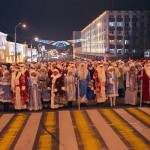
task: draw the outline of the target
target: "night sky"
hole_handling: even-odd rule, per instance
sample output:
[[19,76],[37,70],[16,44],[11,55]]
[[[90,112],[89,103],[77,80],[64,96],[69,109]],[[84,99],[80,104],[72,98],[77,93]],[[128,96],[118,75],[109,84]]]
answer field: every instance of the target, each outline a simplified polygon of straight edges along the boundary
[[150,10],[150,0],[0,0],[0,31],[13,35],[15,26],[20,22],[24,22],[28,25],[28,29],[17,29],[17,35],[28,40],[29,40],[35,36],[37,36],[41,39],[56,40],[63,40],[72,39],[72,31],[76,31],[81,30],[97,17],[105,10]]

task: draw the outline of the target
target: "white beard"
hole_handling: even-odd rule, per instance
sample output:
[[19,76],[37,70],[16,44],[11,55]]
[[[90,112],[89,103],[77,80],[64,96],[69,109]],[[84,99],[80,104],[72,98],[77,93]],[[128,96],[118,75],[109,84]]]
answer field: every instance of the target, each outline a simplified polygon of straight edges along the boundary
[[78,71],[78,75],[80,79],[81,80],[85,80],[86,79],[88,74],[88,70],[83,68],[84,69],[79,69]]
[[150,79],[150,67],[144,67],[146,73],[149,79]]

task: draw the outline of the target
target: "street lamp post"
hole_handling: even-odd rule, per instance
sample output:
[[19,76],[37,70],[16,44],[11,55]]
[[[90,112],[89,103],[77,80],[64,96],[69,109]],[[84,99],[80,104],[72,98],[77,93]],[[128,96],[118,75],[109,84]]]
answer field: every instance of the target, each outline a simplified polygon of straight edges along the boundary
[[[17,33],[16,35],[17,28],[23,23],[18,23],[15,27],[15,36],[14,34],[15,38],[15,42],[14,40],[15,44],[15,64],[17,64],[17,42],[16,44],[17,37]],[[22,27],[24,27],[25,29],[26,25],[24,23]]]

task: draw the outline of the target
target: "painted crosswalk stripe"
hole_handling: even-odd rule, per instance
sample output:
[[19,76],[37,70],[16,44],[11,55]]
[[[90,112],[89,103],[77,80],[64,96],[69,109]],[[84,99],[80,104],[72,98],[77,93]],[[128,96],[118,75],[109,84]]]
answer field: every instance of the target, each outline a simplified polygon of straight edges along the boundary
[[149,150],[149,147],[150,145],[142,139],[135,134],[134,130],[122,119],[117,115],[116,116],[116,112],[115,114],[114,111],[107,109],[101,109],[101,111],[105,118],[110,124],[111,127],[115,130],[116,130],[116,132],[120,137],[121,138],[122,138],[124,142],[128,144],[129,148],[130,149],[134,149],[139,150],[143,149],[145,150]]
[[59,135],[60,141],[59,150],[78,150],[78,145],[77,143],[75,134],[71,118],[70,111],[60,111],[59,114]]
[[102,149],[102,146],[99,140],[96,135],[96,134],[89,123],[85,116],[83,111],[73,111],[73,116],[75,120],[75,124],[77,129],[79,132],[81,139],[82,140],[77,142],[81,142],[77,144],[82,144],[85,150],[98,150]]
[[14,149],[17,150],[25,150],[29,149],[28,150],[33,148],[34,142],[36,136],[40,121],[42,114],[43,113],[32,113],[28,120],[28,121],[23,131],[22,132],[18,141],[17,144],[16,144]]
[[26,114],[17,114],[12,121],[8,127],[0,137],[0,149],[3,150],[10,149],[10,148],[12,145],[15,139],[21,128],[24,124],[26,120],[28,117]]
[[126,121],[141,134],[150,142],[150,131],[148,127],[143,124],[139,121],[124,110],[122,109],[114,109],[115,113],[116,112]]
[[116,134],[104,119],[97,110],[87,110],[87,112],[89,115],[92,121],[99,132],[106,143],[109,150],[120,150],[120,147],[123,150],[128,150],[127,146],[122,142],[122,141]]
[[[56,149],[58,148],[53,148],[53,145],[57,146],[58,144],[59,146],[59,143],[55,143],[59,141],[59,139],[57,139],[56,134],[56,122],[57,122],[56,120],[57,116],[56,118],[56,113],[54,112],[48,112],[43,114],[44,116],[44,120],[42,120],[42,124],[44,124],[40,127],[42,127],[41,133],[39,139],[38,146],[37,144],[37,149],[43,149],[41,150],[45,149],[48,150],[52,149]],[[58,128],[57,129],[58,131]]]
[[150,108],[144,107],[140,107],[139,109],[143,111],[149,115],[150,115]]
[[2,130],[8,123],[14,115],[12,114],[5,114],[1,116],[0,119],[0,133]]
[[142,122],[143,123],[149,127],[150,127],[150,116],[146,114],[140,110],[136,108],[126,108],[128,109],[124,109],[126,110],[132,115]]

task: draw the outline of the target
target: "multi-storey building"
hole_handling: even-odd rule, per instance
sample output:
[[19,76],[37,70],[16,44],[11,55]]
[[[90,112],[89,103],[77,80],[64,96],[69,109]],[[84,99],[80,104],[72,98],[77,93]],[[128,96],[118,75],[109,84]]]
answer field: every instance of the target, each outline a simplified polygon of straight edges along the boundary
[[149,12],[147,11],[105,11],[98,17],[93,21],[86,27],[81,31],[81,37],[82,41],[81,45],[82,49],[82,52],[78,52],[74,54],[78,56],[84,57],[89,58],[93,59],[98,56],[102,56],[105,60],[106,59],[127,58],[132,57],[138,58],[143,57],[144,52],[148,49],[150,49],[149,44],[150,44],[149,37],[149,27],[148,29],[149,23]]

